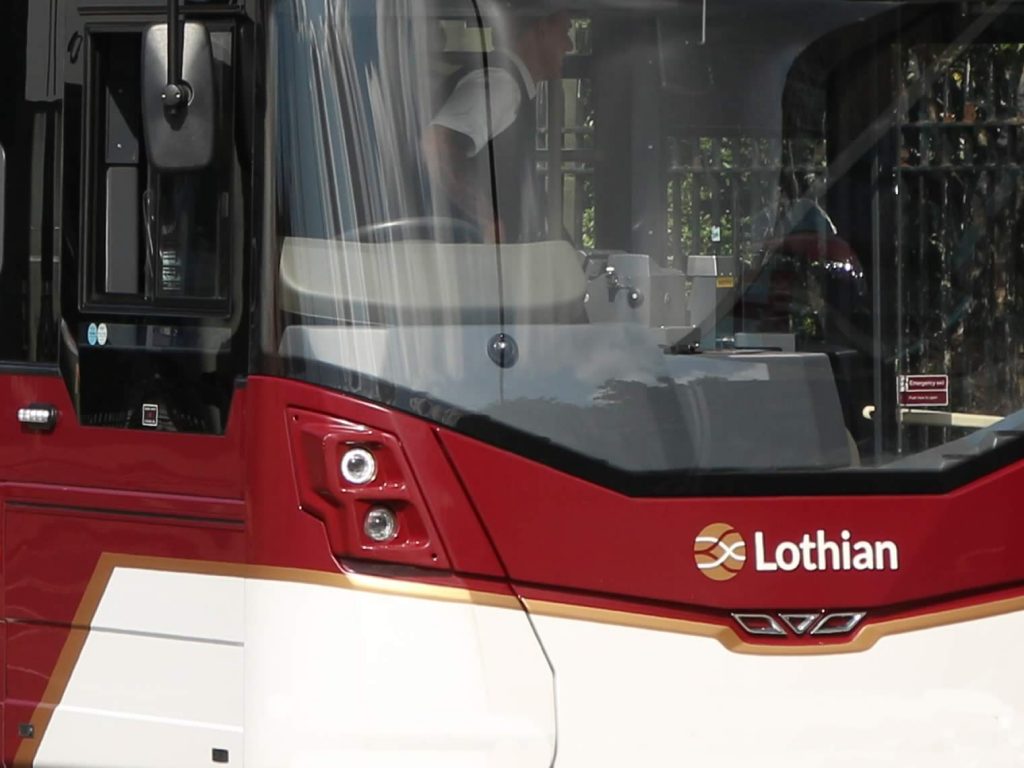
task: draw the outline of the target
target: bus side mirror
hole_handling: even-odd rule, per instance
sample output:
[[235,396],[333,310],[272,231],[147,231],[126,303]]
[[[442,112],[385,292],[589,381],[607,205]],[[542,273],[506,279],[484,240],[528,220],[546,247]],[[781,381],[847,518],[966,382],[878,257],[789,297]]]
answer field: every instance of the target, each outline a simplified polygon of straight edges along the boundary
[[144,34],[142,50],[142,105],[144,138],[149,161],[159,172],[175,172],[197,170],[208,166],[213,160],[216,131],[214,60],[209,32],[202,23],[190,22],[183,25],[184,33],[181,37],[181,85],[184,96],[179,103],[170,103],[167,96],[170,50],[174,41],[169,40],[167,23],[150,26]]

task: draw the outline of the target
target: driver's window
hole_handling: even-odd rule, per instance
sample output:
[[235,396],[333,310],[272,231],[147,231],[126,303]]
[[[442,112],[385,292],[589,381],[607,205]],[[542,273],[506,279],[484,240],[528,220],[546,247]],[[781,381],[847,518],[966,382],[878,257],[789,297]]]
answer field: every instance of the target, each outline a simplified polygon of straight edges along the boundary
[[233,37],[230,26],[206,25],[214,60],[219,141],[210,164],[197,170],[159,172],[148,155],[142,117],[143,86],[140,65],[146,28],[142,26],[116,31],[86,29],[84,48],[89,63],[86,87],[91,142],[86,149],[86,184],[91,193],[84,198],[84,222],[82,304],[89,310],[123,311],[145,307],[160,311],[223,315],[228,313],[233,207],[239,205],[239,191],[234,188],[235,163],[231,149],[233,114]]
[[[464,121],[456,127],[468,131],[487,123],[486,104],[476,101],[476,90],[464,85],[457,101],[450,100],[457,86],[469,73],[482,72],[485,52],[493,48],[490,28],[480,28],[473,2],[446,3],[444,13],[428,13],[424,5],[377,6],[345,2],[327,2],[322,9],[323,23],[293,29],[304,44],[293,46],[289,37],[282,37],[276,60],[281,81],[308,83],[310,87],[281,89],[278,93],[277,150],[281,159],[277,178],[279,222],[285,236],[332,238],[371,243],[415,241],[480,242],[487,238],[480,225],[493,209],[488,154],[478,155],[469,136],[452,129],[456,111]],[[291,26],[291,19],[282,19],[282,29]]]

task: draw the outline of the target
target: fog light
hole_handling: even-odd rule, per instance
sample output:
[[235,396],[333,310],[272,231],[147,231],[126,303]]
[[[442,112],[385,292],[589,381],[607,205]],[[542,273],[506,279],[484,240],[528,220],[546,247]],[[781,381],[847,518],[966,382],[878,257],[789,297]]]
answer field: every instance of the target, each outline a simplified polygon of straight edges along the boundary
[[380,543],[392,542],[398,535],[398,522],[395,513],[390,509],[383,507],[375,507],[368,512],[364,524],[364,531],[371,540]]
[[377,473],[377,465],[376,460],[371,452],[363,448],[352,448],[345,453],[341,461],[340,469],[342,475],[346,481],[354,485],[364,485],[374,480]]

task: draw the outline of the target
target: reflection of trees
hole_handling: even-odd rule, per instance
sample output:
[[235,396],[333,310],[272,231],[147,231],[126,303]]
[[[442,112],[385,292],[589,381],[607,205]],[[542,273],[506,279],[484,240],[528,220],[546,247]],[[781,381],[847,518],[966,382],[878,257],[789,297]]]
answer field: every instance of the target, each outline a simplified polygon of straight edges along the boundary
[[[687,254],[711,253],[737,257],[740,269],[753,267],[764,239],[783,234],[789,207],[804,196],[813,185],[823,180],[825,171],[825,141],[816,136],[779,139],[743,136],[708,137],[668,136],[666,140],[670,171],[667,186],[667,261],[685,268]],[[811,111],[822,114],[822,107],[815,102]]]
[[[1024,49],[1018,44],[977,44],[969,47],[943,70],[926,96],[902,114],[901,171],[907,193],[900,208],[905,236],[900,246],[906,312],[902,328],[906,349],[901,362],[908,372],[948,373],[951,377],[951,398],[958,410],[1007,414],[1024,406],[1024,303],[1021,292],[1024,264],[1024,178],[1018,148],[1024,137]],[[908,89],[933,66],[941,47],[920,45],[906,51],[902,62],[903,76]]]

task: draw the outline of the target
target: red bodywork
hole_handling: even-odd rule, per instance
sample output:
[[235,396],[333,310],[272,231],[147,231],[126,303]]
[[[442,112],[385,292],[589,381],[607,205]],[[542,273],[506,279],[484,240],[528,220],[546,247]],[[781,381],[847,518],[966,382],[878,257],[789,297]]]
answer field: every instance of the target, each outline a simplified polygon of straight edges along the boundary
[[[236,391],[226,436],[211,437],[78,426],[63,380],[56,375],[0,376],[0,400],[9,405],[0,425],[0,497],[4,510],[2,574],[3,579],[4,759],[9,766],[22,741],[19,731],[40,702],[57,703],[61,688],[50,685],[62,651],[74,633],[87,630],[75,622],[102,553],[255,566],[273,566],[331,572],[350,568],[504,594],[511,588],[525,599],[733,626],[730,610],[866,610],[864,624],[986,602],[1016,594],[1024,578],[1024,563],[1014,546],[1024,535],[1024,520],[1015,514],[1016,500],[1024,490],[1024,466],[1013,466],[951,494],[935,497],[642,499],[626,497],[408,415],[298,382],[254,377]],[[850,530],[856,538],[894,541],[900,552],[899,571],[790,572],[758,573],[750,563],[730,581],[710,581],[694,565],[694,538],[706,525],[723,521],[744,532],[762,530],[769,539],[799,539],[805,532]],[[346,444],[372,445],[383,456],[381,476],[366,489],[349,488],[332,472]],[[361,514],[380,500],[399,509],[404,533],[393,545],[375,545],[362,533]],[[50,433],[28,432],[14,418],[17,408],[32,403],[55,404],[62,416]],[[845,643],[850,637],[831,639],[744,639],[756,643]]]

